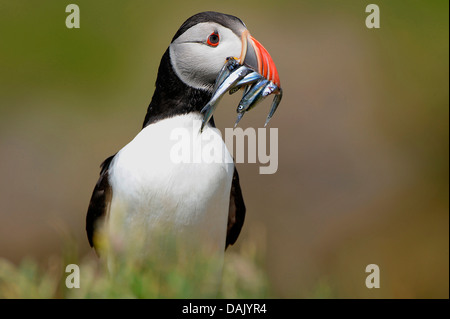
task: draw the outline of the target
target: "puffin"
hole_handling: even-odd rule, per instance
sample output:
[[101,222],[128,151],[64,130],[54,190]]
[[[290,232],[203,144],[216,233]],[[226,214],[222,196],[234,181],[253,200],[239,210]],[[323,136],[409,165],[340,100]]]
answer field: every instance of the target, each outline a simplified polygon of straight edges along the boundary
[[[168,250],[175,247],[177,254],[183,256],[185,262],[199,256],[222,261],[226,248],[236,242],[244,223],[246,210],[238,173],[232,156],[227,149],[213,118],[203,127],[202,122],[204,116],[201,112],[212,96],[216,79],[227,58],[233,57],[256,70],[276,70],[268,53],[250,34],[242,20],[232,15],[209,11],[196,14],[186,20],[177,31],[160,61],[154,92],[146,113],[142,128],[132,141],[102,163],[99,177],[92,194],[86,216],[86,230],[89,243],[100,256],[104,254],[127,258],[131,252],[140,258],[152,256],[159,260],[170,254]],[[221,150],[213,161],[204,159],[205,150]],[[176,160],[181,151],[188,151],[187,161]]]

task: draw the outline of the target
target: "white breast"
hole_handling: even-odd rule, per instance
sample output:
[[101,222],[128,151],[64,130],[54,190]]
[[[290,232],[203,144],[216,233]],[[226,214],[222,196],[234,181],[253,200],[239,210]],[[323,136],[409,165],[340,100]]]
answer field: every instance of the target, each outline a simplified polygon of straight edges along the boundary
[[[113,192],[109,218],[109,234],[116,246],[129,248],[129,244],[145,253],[158,249],[162,242],[176,240],[179,248],[179,243],[194,250],[224,252],[230,191],[234,167],[232,158],[225,146],[219,131],[208,126],[200,135],[201,116],[197,114],[189,114],[166,119],[146,127],[127,145],[115,156],[110,168],[110,182]],[[215,156],[211,162],[213,152]]]

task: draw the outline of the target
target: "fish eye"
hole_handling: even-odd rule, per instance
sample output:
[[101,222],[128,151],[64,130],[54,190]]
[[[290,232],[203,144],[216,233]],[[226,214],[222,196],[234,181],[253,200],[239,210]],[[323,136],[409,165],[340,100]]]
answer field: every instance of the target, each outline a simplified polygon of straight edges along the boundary
[[215,47],[219,44],[220,38],[219,39],[219,35],[216,31],[209,35],[209,36],[207,40],[207,44],[211,46]]

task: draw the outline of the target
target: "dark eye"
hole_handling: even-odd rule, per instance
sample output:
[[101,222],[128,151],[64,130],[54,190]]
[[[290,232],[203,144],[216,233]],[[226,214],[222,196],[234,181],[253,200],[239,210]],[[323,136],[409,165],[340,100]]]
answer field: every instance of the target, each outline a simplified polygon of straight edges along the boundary
[[219,35],[217,32],[213,32],[208,38],[207,40],[207,44],[214,47],[218,45],[220,40]]

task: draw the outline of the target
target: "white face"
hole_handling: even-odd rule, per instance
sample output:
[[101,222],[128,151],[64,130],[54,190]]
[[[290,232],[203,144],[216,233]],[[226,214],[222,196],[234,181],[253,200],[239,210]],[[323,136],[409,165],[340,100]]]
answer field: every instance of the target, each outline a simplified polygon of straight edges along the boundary
[[[227,58],[232,56],[239,58],[242,46],[241,39],[229,29],[217,23],[212,23],[207,22],[197,24],[186,31],[174,41],[170,44],[170,56],[173,68],[177,75],[183,82],[192,87],[202,89],[211,89],[217,77]],[[214,45],[214,41],[208,44],[208,38],[214,33],[218,34],[219,38],[218,44]]]

